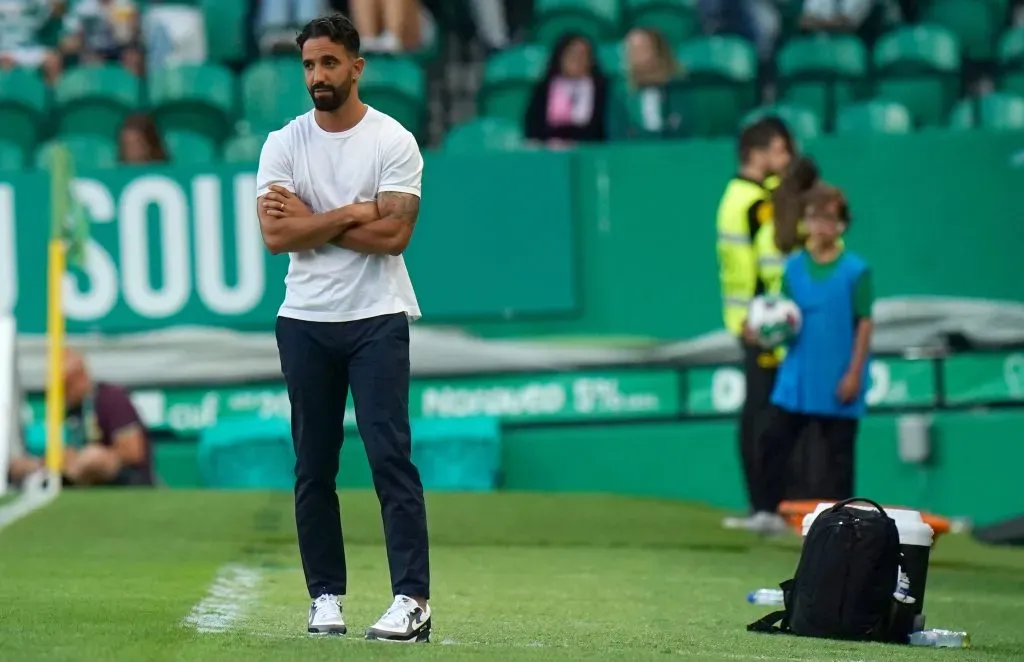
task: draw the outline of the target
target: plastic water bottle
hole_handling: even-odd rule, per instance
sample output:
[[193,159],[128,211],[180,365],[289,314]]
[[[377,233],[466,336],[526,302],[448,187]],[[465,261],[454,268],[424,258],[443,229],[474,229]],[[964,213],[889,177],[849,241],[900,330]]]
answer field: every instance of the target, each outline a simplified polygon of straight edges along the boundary
[[762,588],[755,591],[750,592],[747,597],[747,601],[752,604],[759,605],[779,606],[784,604],[783,590],[779,589]]
[[965,632],[960,632],[938,629],[932,629],[912,633],[910,639],[910,644],[916,646],[921,646],[943,648],[970,648],[970,635]]

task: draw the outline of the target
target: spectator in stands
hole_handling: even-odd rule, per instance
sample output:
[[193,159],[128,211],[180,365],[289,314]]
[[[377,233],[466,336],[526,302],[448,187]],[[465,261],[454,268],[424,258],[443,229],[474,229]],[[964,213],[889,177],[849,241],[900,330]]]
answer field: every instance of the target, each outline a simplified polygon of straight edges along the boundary
[[56,0],[22,0],[0,2],[0,69],[10,69],[16,67],[32,69],[41,69],[48,82],[53,84],[59,77],[62,69],[61,59],[56,51],[45,46],[40,40],[41,33],[48,24],[60,18],[65,10],[65,2]]
[[259,0],[257,26],[258,42],[261,50],[266,53],[295,50],[295,33],[298,27],[325,14],[327,10],[324,0]]
[[593,142],[607,140],[606,124],[608,84],[596,61],[592,44],[585,36],[571,34],[562,37],[554,48],[543,79],[536,84],[529,103],[525,119],[525,134],[528,139],[543,142],[552,147],[579,142]]
[[127,392],[118,386],[102,382],[93,382],[83,357],[78,351],[68,350],[65,355],[66,438],[64,456],[64,477],[67,484],[79,486],[141,486],[153,484],[150,448],[147,431]]
[[76,58],[80,64],[100,64],[119,61],[128,71],[141,76],[143,60],[140,42],[140,23],[138,10],[133,0],[78,0],[66,14],[63,23],[63,36],[61,47],[65,55]]
[[762,61],[767,61],[772,57],[781,29],[781,16],[775,0],[699,0],[698,7],[704,31],[709,34],[725,33],[738,35],[747,39],[756,45]]
[[368,52],[410,52],[419,50],[435,41],[437,29],[432,14],[417,0],[349,0],[352,20],[361,36],[361,50]]
[[676,59],[672,46],[661,31],[651,28],[635,28],[628,33],[625,41],[627,62],[627,89],[613,99],[609,133],[612,139],[635,139],[643,136],[656,137],[685,135],[682,103],[672,104],[672,90],[668,89],[671,82],[681,76],[681,69]]
[[166,150],[158,130],[152,118],[147,113],[137,113],[126,118],[120,127],[118,142],[118,154],[119,162],[123,164],[145,164],[167,162]]
[[804,0],[800,22],[801,27],[806,30],[818,32],[857,32],[868,18],[874,7],[874,0]]

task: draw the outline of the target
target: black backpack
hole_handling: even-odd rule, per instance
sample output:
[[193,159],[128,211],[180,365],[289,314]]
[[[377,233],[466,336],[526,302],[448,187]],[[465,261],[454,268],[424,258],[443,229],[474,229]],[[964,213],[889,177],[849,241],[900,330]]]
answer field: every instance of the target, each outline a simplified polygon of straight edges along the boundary
[[[897,525],[876,502],[865,499],[849,499],[836,504],[818,516],[807,533],[794,578],[782,583],[785,609],[771,614],[747,626],[749,632],[781,632],[810,637],[902,643],[908,643],[915,615],[912,606],[895,598],[902,556]],[[877,510],[848,507],[854,501],[865,501]]]

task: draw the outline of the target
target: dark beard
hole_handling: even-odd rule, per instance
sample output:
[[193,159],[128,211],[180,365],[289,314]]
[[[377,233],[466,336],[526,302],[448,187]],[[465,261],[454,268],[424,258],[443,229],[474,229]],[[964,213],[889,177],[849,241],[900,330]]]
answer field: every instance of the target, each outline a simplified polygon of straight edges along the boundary
[[[333,112],[339,109],[347,100],[351,91],[351,85],[337,87],[319,86],[309,90],[310,95],[313,101],[315,109],[324,112]],[[329,89],[332,93],[328,95],[317,95],[316,90]]]

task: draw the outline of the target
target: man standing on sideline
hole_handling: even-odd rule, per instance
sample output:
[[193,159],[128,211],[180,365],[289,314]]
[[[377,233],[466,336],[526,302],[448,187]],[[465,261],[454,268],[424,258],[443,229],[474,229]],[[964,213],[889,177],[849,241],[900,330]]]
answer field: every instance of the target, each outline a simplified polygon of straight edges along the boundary
[[[781,287],[783,257],[774,240],[772,194],[765,182],[784,173],[792,158],[792,139],[778,120],[764,118],[744,128],[738,139],[739,171],[729,183],[720,202],[717,219],[717,244],[725,328],[739,339],[743,353],[746,393],[740,418],[739,447],[748,503],[753,507],[760,493],[757,442],[764,425],[779,359],[775,352],[762,348],[745,323],[751,298],[766,293],[778,293]],[[765,516],[756,514],[738,521],[727,520],[726,525],[732,527],[760,529]]]
[[258,213],[264,240],[271,253],[290,253],[285,299],[278,313],[276,333],[283,374],[288,388],[296,460],[295,511],[300,554],[311,603],[307,631],[317,634],[345,634],[342,601],[347,589],[347,572],[336,487],[347,393],[351,388],[359,432],[364,444],[381,507],[394,600],[379,620],[365,633],[368,639],[414,642],[429,641],[430,630],[428,537],[423,489],[418,471],[412,462],[408,405],[410,376],[409,323],[421,315],[402,254],[410,240],[419,210],[423,161],[414,137],[392,118],[360,102],[357,85],[366,61],[360,57],[360,36],[347,18],[338,15],[312,20],[296,38],[314,109],[269,135],[262,150],[257,177]]

